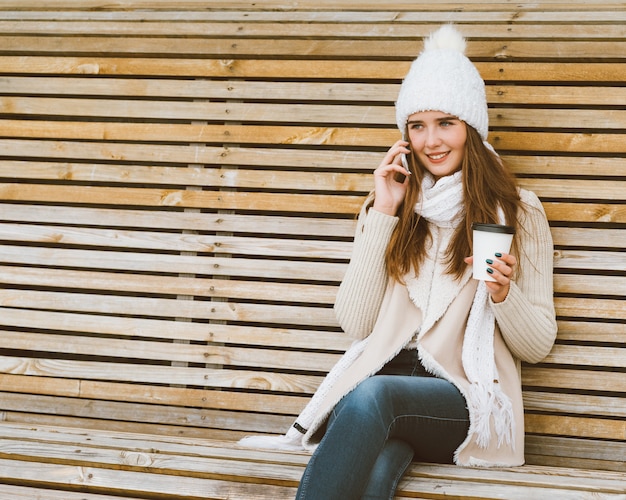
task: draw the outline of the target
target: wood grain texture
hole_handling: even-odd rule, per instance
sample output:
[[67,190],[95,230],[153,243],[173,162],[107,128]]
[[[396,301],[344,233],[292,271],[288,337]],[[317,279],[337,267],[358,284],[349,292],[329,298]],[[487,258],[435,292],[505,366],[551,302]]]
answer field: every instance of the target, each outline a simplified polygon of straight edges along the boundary
[[461,3],[396,0],[390,2],[326,0],[283,1],[61,0],[19,0],[0,4],[0,484],[0,497],[21,499],[78,500],[215,498],[268,499],[292,498],[310,454],[244,449],[234,443],[243,435],[285,432],[350,342],[338,325],[331,306],[351,255],[356,213],[373,186],[372,172],[398,137],[394,105],[400,85],[425,36],[442,23],[454,22],[468,39],[467,53],[485,80],[490,122],[489,140],[524,188],[534,191],[543,203],[554,241],[554,289],[559,334],[552,352],[538,365],[522,365],[527,464],[520,468],[489,470],[414,463],[400,483],[396,498],[623,499],[626,492],[625,364],[626,217],[624,4],[613,0],[512,2],[470,0]]

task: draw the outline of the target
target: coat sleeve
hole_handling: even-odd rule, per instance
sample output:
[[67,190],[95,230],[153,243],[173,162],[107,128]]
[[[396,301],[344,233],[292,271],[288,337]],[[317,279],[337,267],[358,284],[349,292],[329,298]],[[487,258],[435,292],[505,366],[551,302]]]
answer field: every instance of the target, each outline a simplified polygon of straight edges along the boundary
[[398,218],[381,213],[372,208],[368,210],[365,205],[359,216],[351,259],[336,297],[334,308],[338,322],[346,334],[355,339],[363,339],[371,333],[377,318],[382,303],[388,280],[385,264],[385,253],[394,229],[398,222]]
[[557,329],[553,296],[553,242],[545,213],[539,200],[535,194],[529,191],[521,190],[522,200],[526,208],[520,218],[518,268],[518,273],[511,285],[510,292],[503,302],[492,305],[497,322],[503,337],[513,355],[522,360],[531,363],[537,363],[547,356],[555,341]]

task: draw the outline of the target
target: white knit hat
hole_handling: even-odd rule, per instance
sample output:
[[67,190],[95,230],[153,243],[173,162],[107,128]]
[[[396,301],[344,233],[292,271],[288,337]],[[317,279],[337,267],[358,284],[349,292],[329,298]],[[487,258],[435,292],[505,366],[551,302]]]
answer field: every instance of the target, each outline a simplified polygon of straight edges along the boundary
[[396,119],[398,128],[404,132],[408,117],[415,113],[425,111],[440,111],[454,115],[476,129],[484,141],[488,134],[488,113],[484,82],[475,66],[464,54],[466,43],[464,37],[451,25],[444,25],[424,40],[424,50],[413,63],[402,84],[396,104]]

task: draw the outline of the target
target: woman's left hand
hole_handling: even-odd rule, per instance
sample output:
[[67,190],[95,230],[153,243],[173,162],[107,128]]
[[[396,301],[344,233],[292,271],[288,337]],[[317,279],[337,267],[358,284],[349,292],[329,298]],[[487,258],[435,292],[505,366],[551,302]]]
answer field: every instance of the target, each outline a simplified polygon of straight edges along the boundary
[[[517,263],[516,257],[510,254],[503,254],[490,260],[485,263],[489,272],[496,281],[486,281],[487,288],[494,303],[498,303],[504,301],[508,294],[510,287],[512,273],[514,267]],[[469,257],[464,260],[469,265],[473,265],[473,257]]]

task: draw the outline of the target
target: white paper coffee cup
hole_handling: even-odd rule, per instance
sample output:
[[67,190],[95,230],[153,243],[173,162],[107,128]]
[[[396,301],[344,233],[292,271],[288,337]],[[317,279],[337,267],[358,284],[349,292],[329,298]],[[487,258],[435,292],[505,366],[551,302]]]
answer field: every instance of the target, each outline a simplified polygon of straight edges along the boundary
[[502,254],[509,253],[512,241],[515,231],[513,227],[504,225],[492,224],[472,223],[473,243],[473,278],[478,280],[491,281],[497,281],[487,271],[488,265],[486,260],[491,258],[494,262],[498,260],[494,254],[498,253]]

